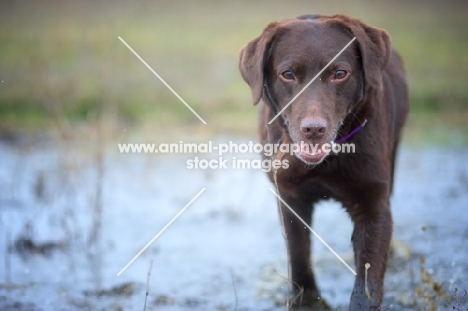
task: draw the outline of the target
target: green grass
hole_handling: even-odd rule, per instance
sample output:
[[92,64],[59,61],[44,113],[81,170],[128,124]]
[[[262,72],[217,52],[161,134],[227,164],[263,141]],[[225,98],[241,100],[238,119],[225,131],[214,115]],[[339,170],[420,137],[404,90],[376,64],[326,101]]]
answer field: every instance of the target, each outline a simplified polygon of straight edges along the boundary
[[[343,13],[358,17],[371,24],[387,29],[392,36],[393,43],[404,59],[411,91],[411,115],[407,130],[408,142],[423,139],[437,142],[448,141],[450,137],[467,137],[468,129],[468,38],[466,16],[467,4],[455,1],[442,4],[434,1],[405,3],[377,3],[369,1],[345,2],[306,1],[286,2],[274,1],[242,2],[189,1],[128,3],[123,1],[97,3],[89,1],[42,1],[38,3],[16,1],[0,4],[0,79],[4,81],[0,85],[0,128],[30,127],[45,128],[57,118],[66,118],[72,122],[91,122],[101,113],[108,113],[137,125],[149,123],[164,125],[197,124],[198,120],[116,37],[121,36],[206,120],[213,131],[251,132],[255,127],[256,109],[251,106],[250,91],[239,75],[237,67],[237,53],[246,42],[259,34],[268,22],[309,12],[328,14]],[[438,135],[424,135],[420,133],[435,131]]]

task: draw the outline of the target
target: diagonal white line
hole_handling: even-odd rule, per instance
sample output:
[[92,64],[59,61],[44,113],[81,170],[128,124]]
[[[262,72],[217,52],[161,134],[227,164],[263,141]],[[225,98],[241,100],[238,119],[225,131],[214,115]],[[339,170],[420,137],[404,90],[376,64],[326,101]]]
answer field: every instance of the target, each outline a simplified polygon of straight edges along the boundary
[[171,220],[153,237],[133,258],[116,276],[120,276],[137,258],[155,241],[172,223],[190,206],[206,189],[207,188],[203,188],[200,192],[185,205]]
[[357,37],[353,37],[349,43],[326,65],[307,85],[290,100],[287,105],[272,118],[268,123],[269,124],[270,124],[283,112],[291,105],[293,101],[294,101],[303,93],[305,89],[311,85],[318,76],[329,67],[329,65],[339,57],[342,53],[356,38]]
[[321,238],[304,220],[286,203],[273,189],[269,188],[270,191],[288,208],[305,226],[323,243],[340,261],[355,275],[357,274],[356,273],[339,255]]
[[199,118],[202,123],[207,124],[192,108],[192,107],[187,104],[184,99],[175,92],[170,85],[166,83],[166,81],[149,66],[139,55],[139,54],[134,51],[125,41],[125,40],[118,36],[118,38],[135,56],[153,73],[170,91],[188,108],[193,114]]

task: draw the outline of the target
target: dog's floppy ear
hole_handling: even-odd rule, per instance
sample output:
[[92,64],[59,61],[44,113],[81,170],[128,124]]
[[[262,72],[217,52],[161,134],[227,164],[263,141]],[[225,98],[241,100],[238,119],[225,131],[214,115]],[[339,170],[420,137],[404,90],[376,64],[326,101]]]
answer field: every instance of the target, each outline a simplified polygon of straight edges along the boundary
[[358,42],[362,60],[362,64],[366,81],[371,86],[377,89],[382,88],[382,73],[389,61],[391,53],[391,47],[390,36],[385,30],[367,25],[359,20],[342,15],[334,16],[342,21],[347,25]]
[[278,23],[275,22],[268,25],[260,36],[254,39],[248,43],[241,49],[239,57],[239,68],[243,78],[252,89],[253,103],[255,106],[260,100],[262,96],[264,80],[264,67],[266,54],[269,46],[273,39]]

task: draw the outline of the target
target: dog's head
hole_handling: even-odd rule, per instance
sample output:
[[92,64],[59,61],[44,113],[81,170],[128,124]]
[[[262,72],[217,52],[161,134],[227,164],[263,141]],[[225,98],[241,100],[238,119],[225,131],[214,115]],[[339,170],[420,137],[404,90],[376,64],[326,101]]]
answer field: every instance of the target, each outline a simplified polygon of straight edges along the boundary
[[[345,118],[364,99],[366,91],[371,88],[380,89],[382,82],[382,72],[388,63],[391,51],[389,35],[382,29],[371,27],[356,19],[341,15],[331,17],[319,15],[307,15],[292,19],[288,19],[268,25],[260,36],[249,42],[240,52],[240,72],[252,90],[253,101],[256,105],[262,98],[276,112],[281,111],[355,36],[356,40],[335,59],[281,114],[281,119],[293,143],[298,144],[312,144],[318,146],[334,141]],[[303,149],[295,154],[300,159],[309,164],[318,164],[328,155],[319,148],[315,153]]]

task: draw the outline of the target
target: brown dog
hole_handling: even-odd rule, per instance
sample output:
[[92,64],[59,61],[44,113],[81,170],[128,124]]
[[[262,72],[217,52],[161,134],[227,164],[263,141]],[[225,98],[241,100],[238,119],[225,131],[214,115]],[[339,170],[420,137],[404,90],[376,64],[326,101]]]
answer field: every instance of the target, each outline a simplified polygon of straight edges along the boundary
[[[408,93],[404,70],[400,58],[391,46],[389,36],[385,30],[372,27],[358,20],[342,15],[330,16],[306,15],[269,24],[260,36],[243,47],[240,54],[240,72],[252,90],[254,105],[263,100],[260,110],[260,137],[262,144],[279,143],[297,145],[305,143],[319,146],[315,151],[301,147],[293,154],[278,152],[271,158],[289,161],[289,168],[270,172],[269,177],[277,186],[281,197],[304,220],[310,224],[314,204],[322,199],[334,198],[342,203],[354,223],[352,239],[355,255],[356,277],[350,305],[350,310],[380,310],[382,301],[384,276],[392,231],[392,218],[389,202],[392,187],[395,156],[399,139],[408,111]],[[310,258],[310,233],[284,204],[280,202],[279,206],[287,239],[292,279],[297,290],[303,290],[303,303],[315,310],[324,305],[314,279]],[[356,40],[319,75],[309,87],[269,125],[268,122],[290,102],[354,36]],[[344,140],[355,147],[355,153],[332,153],[323,148],[329,142]],[[368,262],[370,266],[365,280],[365,266]],[[367,121],[367,126],[360,128]]]

